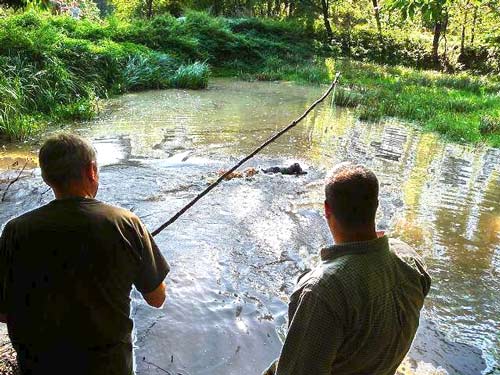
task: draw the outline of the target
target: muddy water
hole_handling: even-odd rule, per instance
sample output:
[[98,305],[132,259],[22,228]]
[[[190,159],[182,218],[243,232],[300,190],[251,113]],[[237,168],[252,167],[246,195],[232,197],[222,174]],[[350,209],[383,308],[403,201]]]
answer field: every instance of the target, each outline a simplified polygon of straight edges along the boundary
[[[355,121],[350,111],[323,105],[294,130],[247,165],[261,168],[299,161],[310,173],[301,177],[271,176],[260,174],[250,179],[239,179],[225,182],[156,239],[173,268],[169,279],[169,301],[162,310],[149,309],[135,293],[133,298],[136,333],[136,367],[139,374],[257,374],[278,354],[285,324],[287,298],[299,273],[318,262],[317,250],[331,241],[321,213],[322,180],[327,170],[336,162],[348,160],[364,163],[375,170],[381,182],[381,207],[378,217],[379,228],[410,243],[424,256],[434,281],[416,341],[410,353],[411,362],[420,362],[441,367],[451,374],[499,374],[500,336],[500,296],[498,283],[500,274],[500,151],[487,148],[473,148],[448,144],[431,134],[423,134],[397,121],[370,124]],[[101,165],[101,187],[98,198],[133,210],[152,230],[212,181],[218,169],[227,167],[301,112],[321,93],[322,88],[300,86],[284,83],[249,83],[215,79],[207,91],[173,90],[130,94],[108,102],[106,111],[97,122],[74,125],[73,130],[94,140]],[[34,170],[13,185],[0,205],[0,223],[53,198],[41,181],[38,170]],[[3,168],[33,151],[17,147],[3,152]]]

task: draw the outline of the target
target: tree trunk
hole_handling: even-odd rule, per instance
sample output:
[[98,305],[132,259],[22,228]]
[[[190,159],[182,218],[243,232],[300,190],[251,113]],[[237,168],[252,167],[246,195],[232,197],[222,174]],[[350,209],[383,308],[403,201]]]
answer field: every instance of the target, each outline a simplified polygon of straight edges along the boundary
[[293,0],[291,0],[289,4],[289,17],[293,17],[294,16],[295,6],[295,1]]
[[444,52],[443,56],[446,63],[448,63],[447,50],[447,31],[449,19],[448,15],[447,13],[444,17],[444,20],[443,20],[441,33],[442,37],[440,38],[444,39]]
[[464,15],[463,19],[461,35],[460,55],[460,56],[464,56],[466,29],[467,22],[468,16],[469,6],[470,2],[468,1],[465,7]]
[[443,27],[442,21],[436,21],[434,28],[433,46],[432,50],[433,64],[435,69],[439,69],[440,67],[439,54],[439,44],[441,36],[442,29],[442,25]]
[[149,19],[151,19],[153,15],[153,0],[146,0],[146,17]]
[[461,38],[460,51],[460,55],[462,55],[464,54],[465,44],[466,24],[467,18],[467,13],[465,13],[464,18],[464,20],[462,25]]
[[472,24],[471,31],[470,45],[473,46],[474,42],[475,34],[475,29],[478,17],[478,8],[477,4],[474,8],[473,20]]
[[324,21],[325,28],[327,36],[328,42],[331,42],[333,38],[333,34],[330,23],[329,18],[329,12],[328,5],[326,0],[321,0],[322,10]]
[[378,32],[380,41],[382,41],[382,28],[380,18],[380,11],[379,7],[378,0],[372,0],[376,22]]
[[275,0],[274,13],[275,16],[279,16],[281,12],[280,13],[281,5],[280,0]]
[[217,1],[214,1],[210,7],[211,11],[211,13],[215,16],[219,16],[220,10],[219,5]]

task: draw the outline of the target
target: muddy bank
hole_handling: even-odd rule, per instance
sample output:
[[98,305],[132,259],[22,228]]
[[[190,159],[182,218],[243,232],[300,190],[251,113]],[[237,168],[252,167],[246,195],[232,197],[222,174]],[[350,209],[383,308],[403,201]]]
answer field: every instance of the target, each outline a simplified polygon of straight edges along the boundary
[[[182,374],[258,374],[279,352],[286,323],[286,302],[297,275],[318,260],[315,250],[330,240],[320,212],[310,208],[301,207],[304,197],[320,187],[322,172],[309,169],[308,177],[258,175],[250,179],[236,179],[228,182],[196,212],[189,214],[180,223],[157,238],[158,244],[170,261],[173,271],[169,280],[168,304],[161,311],[148,308],[138,294],[133,294],[133,315],[136,329],[135,353],[137,374],[161,374],[165,371]],[[178,206],[204,186],[206,178],[225,162],[212,160],[185,161],[178,165],[169,158],[150,161],[127,158],[118,163],[102,166],[101,199],[125,206],[133,210],[153,228],[171,210],[163,205],[168,204]],[[421,361],[443,368],[450,374],[479,374],[485,367],[481,351],[471,346],[451,342],[430,322],[423,320],[409,357],[414,368]],[[14,185],[2,207],[9,207],[22,211],[51,200],[36,170],[29,178],[21,180]],[[156,188],[148,190],[147,186],[161,169],[170,171],[156,182]],[[122,201],[133,186],[136,190],[134,199]],[[182,174],[186,182],[172,181],[175,174]],[[201,177],[196,185],[187,184],[199,173]],[[131,180],[123,182],[124,173]]]
[[[425,375],[421,369],[425,367],[426,375],[444,373],[451,374],[480,374],[486,367],[485,361],[482,359],[480,350],[466,344],[449,342],[445,337],[443,333],[438,330],[432,322],[422,320],[418,335],[408,356],[397,374],[406,375],[412,374]],[[162,358],[147,352],[141,357],[140,353],[136,353],[137,374],[163,374],[167,371],[173,374],[190,374],[183,366],[179,367],[176,363],[183,361],[184,355],[172,347],[170,357]],[[0,335],[0,375],[18,375],[15,359],[15,352],[3,332]],[[244,352],[240,354],[241,346],[236,346],[234,355],[253,356],[253,353]],[[259,374],[258,369],[247,374]],[[241,314],[242,309],[235,314]],[[183,334],[177,340],[182,340]],[[157,341],[156,348],[160,346]],[[261,344],[266,346],[266,341]]]

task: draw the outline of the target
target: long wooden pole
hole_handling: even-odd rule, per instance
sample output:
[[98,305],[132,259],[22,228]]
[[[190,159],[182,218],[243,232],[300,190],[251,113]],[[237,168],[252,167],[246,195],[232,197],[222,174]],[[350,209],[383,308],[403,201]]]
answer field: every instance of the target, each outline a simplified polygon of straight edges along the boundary
[[294,127],[299,123],[319,104],[334,90],[340,78],[340,74],[338,71],[332,83],[324,94],[311,105],[301,116],[294,120],[286,127],[271,137],[247,156],[241,160],[230,169],[222,175],[214,182],[201,192],[167,221],[151,233],[154,237],[174,222],[189,209],[218,185],[228,176],[267,146]]

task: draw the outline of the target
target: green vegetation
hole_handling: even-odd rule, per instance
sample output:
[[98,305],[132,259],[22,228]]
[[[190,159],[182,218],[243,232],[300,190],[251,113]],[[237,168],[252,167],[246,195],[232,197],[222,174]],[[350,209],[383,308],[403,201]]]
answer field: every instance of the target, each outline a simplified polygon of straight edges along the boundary
[[377,121],[386,116],[395,117],[413,122],[425,130],[438,132],[455,141],[475,143],[485,141],[496,147],[500,147],[500,83],[481,77],[473,77],[463,73],[457,74],[449,74],[432,71],[419,71],[399,66],[390,66],[339,59],[334,62],[328,59],[300,68],[273,60],[272,64],[263,68],[264,73],[243,73],[239,77],[249,80],[284,80],[307,81],[302,77],[313,77],[314,82],[330,82],[335,71],[342,71],[341,86],[336,90],[334,101],[336,105],[355,108],[360,120]]
[[[146,15],[138,2],[115,0],[116,15],[99,20],[95,13],[80,20],[37,10],[0,12],[0,136],[12,140],[24,138],[48,124],[73,119],[89,119],[99,111],[99,99],[129,91],[177,87],[197,90],[207,86],[210,74],[218,76],[236,76],[248,80],[286,80],[316,84],[329,82],[335,71],[341,71],[343,76],[335,97],[335,104],[353,108],[362,120],[376,121],[385,116],[392,116],[411,121],[425,129],[439,132],[456,141],[485,142],[500,147],[500,81],[492,73],[500,71],[500,36],[491,35],[453,55],[451,45],[459,40],[450,36],[447,56],[440,54],[438,60],[449,73],[425,70],[437,66],[432,33],[412,33],[406,28],[380,30],[379,26],[391,24],[387,20],[375,25],[359,22],[362,17],[355,9],[346,10],[327,28],[316,18],[296,16],[282,20],[252,17],[236,18],[215,17],[206,13],[175,8],[176,2],[152,3],[152,12],[184,12],[178,18],[166,13],[147,19],[126,17]],[[405,8],[403,1],[392,5],[396,13]],[[226,7],[218,13],[228,13]],[[439,11],[449,12],[448,6]]]
[[209,73],[208,65],[203,62],[190,63],[171,55],[153,50],[143,45],[126,42],[116,42],[106,37],[106,32],[119,33],[98,23],[87,21],[81,22],[68,18],[55,17],[29,12],[23,14],[0,19],[0,136],[12,140],[25,138],[47,124],[64,120],[84,120],[92,118],[98,111],[98,100],[113,94],[136,90],[168,88],[172,87],[194,89],[207,87]]

